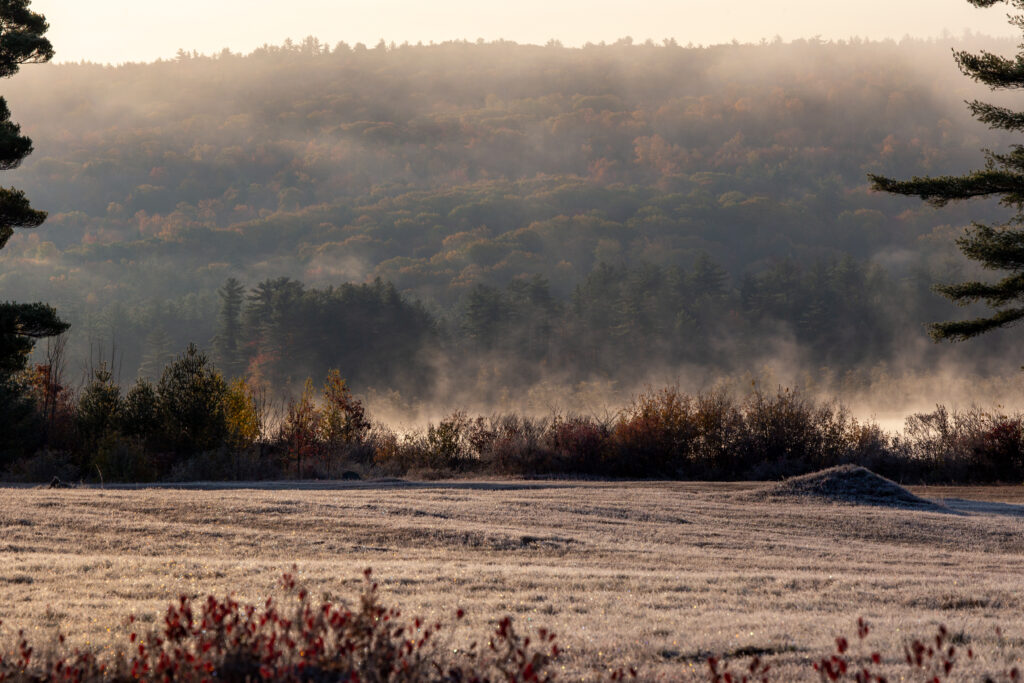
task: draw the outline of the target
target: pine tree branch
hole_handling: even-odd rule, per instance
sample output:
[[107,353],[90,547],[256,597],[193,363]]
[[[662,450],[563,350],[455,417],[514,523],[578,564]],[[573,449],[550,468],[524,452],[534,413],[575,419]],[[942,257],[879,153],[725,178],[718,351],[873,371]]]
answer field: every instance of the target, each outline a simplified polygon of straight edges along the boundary
[[994,89],[1011,89],[1024,87],[1024,55],[1019,55],[1011,59],[985,51],[976,54],[963,51],[954,51],[954,58],[961,72],[978,82],[984,83]]
[[32,209],[28,200],[23,191],[0,187],[0,249],[2,249],[13,234],[14,228],[35,228],[42,224],[47,216],[46,212]]
[[1006,227],[998,229],[978,223],[973,223],[966,233],[957,239],[957,243],[963,253],[969,258],[980,262],[985,268],[995,270],[1013,270],[1024,269],[1024,230]]
[[0,304],[0,319],[4,320],[9,326],[8,332],[22,336],[34,338],[43,338],[57,335],[67,330],[69,326],[58,318],[56,311],[52,306],[41,303],[24,304],[20,303],[4,302]]
[[8,302],[0,302],[0,383],[13,374],[24,369],[28,357],[34,345],[34,339],[57,335],[67,330],[69,326],[58,318],[55,309],[43,303],[23,304]]
[[917,196],[935,206],[945,206],[948,202],[992,195],[1003,195],[1002,203],[1024,208],[1024,174],[994,169],[987,169],[962,176],[914,177],[906,182],[872,174],[868,174],[874,190],[910,196]]
[[964,341],[994,329],[1013,325],[1024,317],[1024,308],[1015,308],[1000,311],[991,317],[964,321],[937,323],[929,325],[929,334],[934,341]]
[[987,150],[984,151],[986,158],[986,170],[1000,170],[1013,173],[1024,173],[1024,148],[1020,145],[1012,145],[1010,152],[1001,154]]
[[28,137],[20,135],[20,126],[10,120],[11,113],[4,98],[0,96],[0,170],[11,170],[18,167],[23,159],[33,151],[32,142]]
[[3,22],[0,28],[0,77],[8,77],[14,75],[23,64],[48,62],[54,55],[54,50],[49,40],[43,37],[49,27],[44,16],[28,9],[28,3],[23,0],[5,0],[0,6],[3,12]]
[[1016,112],[1010,109],[974,100],[967,103],[973,116],[993,129],[1016,130],[1024,130],[1024,112]]
[[1010,275],[996,283],[968,282],[949,285],[936,285],[932,289],[960,305],[965,305],[984,299],[987,305],[994,308],[1024,297],[1024,274]]
[[969,3],[980,8],[989,8],[1001,2],[1005,2],[1019,8],[1024,8],[1024,2],[1021,0],[968,0]]

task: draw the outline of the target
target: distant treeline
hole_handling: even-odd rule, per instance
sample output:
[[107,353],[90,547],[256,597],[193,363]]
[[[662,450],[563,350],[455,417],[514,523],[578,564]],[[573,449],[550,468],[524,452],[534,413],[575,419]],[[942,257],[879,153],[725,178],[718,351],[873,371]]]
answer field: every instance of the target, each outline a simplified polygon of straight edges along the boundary
[[[901,176],[962,170],[978,162],[978,146],[1000,146],[998,135],[970,122],[961,102],[975,93],[951,68],[945,43],[800,42],[702,48],[628,43],[574,49],[495,43],[355,47],[306,41],[239,54],[181,55],[175,60],[115,67],[75,64],[30,67],[11,82],[10,100],[37,149],[14,179],[51,218],[41,229],[15,237],[0,256],[0,298],[49,301],[74,325],[68,349],[76,368],[107,357],[115,377],[155,376],[172,355],[193,340],[212,350],[222,303],[216,292],[230,276],[257,289],[246,292],[230,357],[217,357],[228,374],[255,372],[284,383],[339,366],[359,391],[369,387],[418,394],[439,377],[475,376],[478,358],[507,373],[489,383],[518,385],[555,370],[572,377],[635,377],[667,364],[748,367],[781,346],[801,361],[843,372],[906,360],[898,355],[924,339],[923,324],[958,314],[927,288],[936,281],[963,279],[952,228],[997,212],[994,207],[935,209],[867,191],[866,171]],[[936,348],[914,354],[922,369],[959,352],[958,360],[999,357],[1011,344],[995,334],[965,352]]]
[[[379,279],[369,284],[314,288],[290,278],[268,279],[248,288],[233,277],[224,283],[202,321],[210,328],[202,341],[227,378],[242,378],[284,391],[298,387],[306,376],[322,376],[331,368],[339,368],[357,390],[395,391],[410,400],[437,399],[435,388],[441,380],[465,386],[486,366],[489,380],[476,388],[480,404],[486,404],[505,388],[524,387],[551,377],[566,385],[603,378],[629,385],[638,365],[669,368],[691,365],[727,373],[738,358],[768,359],[776,352],[775,339],[801,348],[810,367],[841,370],[869,365],[897,354],[907,338],[904,331],[932,300],[926,279],[894,279],[882,268],[861,264],[848,257],[803,266],[788,260],[735,283],[720,264],[701,254],[690,269],[650,264],[634,267],[600,264],[566,297],[560,297],[542,276],[514,280],[504,287],[478,284],[451,310],[428,307]],[[182,346],[174,323],[182,311],[167,307],[115,308],[118,346],[106,360],[116,378],[127,382],[137,375],[154,380]]]

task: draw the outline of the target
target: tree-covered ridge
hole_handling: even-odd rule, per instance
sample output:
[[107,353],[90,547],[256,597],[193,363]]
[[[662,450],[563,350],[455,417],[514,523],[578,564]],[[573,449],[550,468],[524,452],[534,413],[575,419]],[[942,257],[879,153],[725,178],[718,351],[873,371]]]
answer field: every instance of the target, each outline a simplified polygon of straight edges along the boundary
[[[499,43],[329,48],[307,40],[250,54],[190,55],[143,66],[51,65],[13,83],[38,151],[17,177],[52,215],[45,235],[15,238],[1,258],[0,285],[7,291],[35,290],[61,305],[86,339],[118,344],[129,376],[159,350],[166,356],[193,340],[206,344],[217,334],[218,291],[230,276],[250,287],[286,276],[317,292],[344,283],[391,282],[406,302],[421,301],[451,348],[480,348],[480,337],[464,319],[500,292],[506,316],[544,282],[540,306],[562,336],[588,314],[585,291],[611,269],[643,283],[651,271],[683,283],[705,262],[721,268],[725,304],[702,309],[686,289],[662,284],[646,293],[660,318],[608,314],[616,333],[597,337],[611,348],[628,349],[635,339],[700,363],[701,355],[677,349],[737,348],[713,334],[731,335],[753,322],[815,344],[811,356],[875,363],[862,349],[882,349],[921,332],[920,323],[940,317],[921,285],[950,270],[941,257],[945,223],[964,220],[960,213],[942,215],[868,192],[865,173],[940,173],[977,158],[977,146],[998,140],[968,126],[961,99],[974,96],[969,84],[935,75],[945,43],[802,43],[704,48],[621,44],[572,49]],[[902,295],[905,310],[864,313],[859,303],[874,290],[861,288],[836,308],[813,274],[845,263]],[[856,353],[827,348],[840,330],[855,328],[891,341],[859,345]],[[768,298],[769,279],[788,293]],[[882,320],[903,326],[882,333]]]
[[[269,216],[349,200],[351,210],[306,216],[307,240],[315,244],[371,212],[364,230],[404,239],[393,225],[372,223],[374,206],[411,190],[432,191],[485,181],[538,180],[540,185],[633,185],[685,196],[704,190],[715,200],[729,190],[743,193],[729,203],[765,195],[777,201],[802,203],[809,192],[826,202],[863,183],[865,169],[886,172],[940,168],[977,155],[971,139],[951,149],[946,139],[959,135],[948,95],[921,76],[913,63],[930,50],[920,46],[791,44],[707,48],[620,46],[577,50],[494,44],[320,52],[313,44],[258,51],[246,58],[228,55],[115,68],[64,64],[41,70],[20,82],[22,105],[42,147],[22,177],[65,229],[54,245],[182,240],[189,231],[205,228],[240,231],[264,254],[280,247],[261,232]],[[502,216],[501,196],[515,203],[532,189],[499,184],[492,197],[406,198],[423,206],[398,207],[450,230],[486,224],[494,232],[527,225],[533,214]],[[555,208],[570,215],[596,209],[616,219],[633,207],[608,207],[609,197],[581,197]],[[443,219],[459,205],[482,203],[450,225]],[[835,220],[835,211],[814,220]]]

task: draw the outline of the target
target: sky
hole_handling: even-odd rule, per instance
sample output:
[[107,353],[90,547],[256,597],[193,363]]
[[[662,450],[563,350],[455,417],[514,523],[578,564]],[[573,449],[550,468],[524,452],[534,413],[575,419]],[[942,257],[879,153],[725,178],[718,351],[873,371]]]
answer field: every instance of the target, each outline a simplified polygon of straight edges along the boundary
[[151,0],[34,0],[32,10],[45,14],[51,25],[49,36],[57,52],[57,61],[88,61],[114,63],[172,58],[179,48],[207,53],[219,52],[224,48],[246,53],[263,44],[280,44],[286,37],[298,41],[310,34],[332,45],[338,42],[376,44],[381,38],[401,44],[459,39],[502,39],[541,44],[555,38],[568,45],[614,41],[628,35],[636,40],[674,38],[681,44],[714,44],[732,41],[753,42],[778,36],[786,40],[819,36],[823,39],[862,38],[940,37],[945,32],[958,35],[968,31],[996,36],[1016,35],[1006,21],[1007,5],[985,10],[975,8],[962,0],[289,0],[178,0],[169,3]]

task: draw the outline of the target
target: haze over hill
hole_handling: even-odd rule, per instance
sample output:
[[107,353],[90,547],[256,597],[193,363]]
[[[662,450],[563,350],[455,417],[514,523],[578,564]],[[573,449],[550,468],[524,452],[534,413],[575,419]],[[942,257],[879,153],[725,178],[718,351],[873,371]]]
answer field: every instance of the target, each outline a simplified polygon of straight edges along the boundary
[[263,44],[279,42],[283,36],[315,35],[332,43],[343,41],[373,45],[383,38],[388,42],[430,43],[458,39],[511,40],[542,45],[553,38],[572,46],[608,42],[630,35],[639,41],[672,37],[682,44],[710,45],[736,41],[753,43],[778,36],[786,40],[805,38],[846,39],[856,35],[870,39],[930,38],[949,33],[960,35],[965,28],[999,37],[1013,34],[1001,12],[983,12],[959,0],[902,0],[897,3],[869,0],[846,4],[813,0],[733,0],[727,4],[710,0],[638,0],[627,4],[610,0],[561,0],[555,3],[538,0],[492,0],[484,4],[467,0],[435,0],[429,4],[412,0],[293,0],[285,13],[272,0],[180,0],[174,4],[111,0],[92,4],[73,0],[35,0],[35,6],[49,18],[58,61],[115,63],[150,61],[171,56],[180,48],[212,53],[225,48],[246,53]]
[[[497,42],[406,46],[328,46],[309,39],[241,54],[180,54],[176,60],[116,67],[67,64],[27,68],[5,93],[37,150],[11,178],[51,217],[38,232],[16,236],[0,255],[0,284],[6,298],[51,301],[71,323],[74,366],[114,353],[121,380],[155,372],[190,340],[206,345],[225,332],[218,289],[232,276],[251,289],[220,365],[285,387],[338,366],[359,390],[492,405],[545,385],[631,388],[644,381],[689,380],[699,384],[776,368],[772,381],[797,381],[849,393],[877,391],[893,378],[967,378],[991,398],[991,383],[1021,364],[1011,334],[998,333],[965,346],[933,346],[925,338],[923,323],[963,315],[927,289],[933,282],[961,279],[969,269],[951,241],[968,221],[1002,214],[982,202],[939,210],[867,191],[867,171],[898,176],[960,172],[980,164],[979,147],[1000,148],[1008,139],[970,120],[962,102],[979,91],[956,72],[947,52],[954,41],[802,42],[691,48],[620,43],[576,49]],[[966,37],[965,47],[1011,52],[1013,43]],[[937,382],[922,401],[950,400],[948,383]]]

